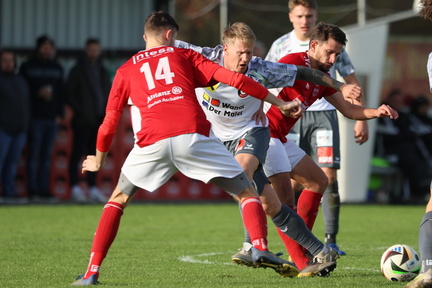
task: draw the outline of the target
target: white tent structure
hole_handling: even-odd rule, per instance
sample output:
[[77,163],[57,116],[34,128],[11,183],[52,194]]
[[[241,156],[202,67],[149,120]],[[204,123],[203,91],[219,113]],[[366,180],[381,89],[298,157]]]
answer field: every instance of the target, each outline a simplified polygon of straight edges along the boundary
[[[346,33],[349,40],[346,48],[356,68],[356,73],[359,77],[362,84],[367,107],[378,107],[380,98],[382,78],[387,42],[388,32],[390,23],[403,20],[414,17],[418,17],[418,0],[414,0],[413,9],[365,22],[364,0],[358,0],[358,25],[343,28]],[[371,170],[370,161],[372,157],[376,126],[376,120],[368,120],[369,128],[369,140],[364,144],[360,146],[355,143],[353,135],[354,121],[350,120],[339,114],[340,131],[341,139],[341,169],[338,173],[338,179],[341,197],[342,202],[356,203],[363,202],[367,199],[367,193],[369,178]]]

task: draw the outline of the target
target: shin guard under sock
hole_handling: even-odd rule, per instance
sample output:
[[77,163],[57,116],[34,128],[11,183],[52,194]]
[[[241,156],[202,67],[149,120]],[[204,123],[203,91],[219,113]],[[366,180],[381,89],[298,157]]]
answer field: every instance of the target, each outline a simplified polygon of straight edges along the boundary
[[124,208],[121,204],[114,202],[108,202],[104,207],[98,226],[94,235],[93,243],[91,251],[90,261],[86,272],[83,279],[89,278],[92,274],[99,274],[99,268],[116,236],[119,226],[121,217],[123,213]]
[[[340,202],[340,198],[338,188],[338,182],[336,181],[333,183],[329,183],[323,195],[321,207],[324,219],[324,224],[325,229],[324,230],[326,237],[326,243],[336,243],[336,235],[338,234],[339,226]],[[328,234],[331,237],[327,237]]]
[[304,189],[301,194],[298,200],[297,208],[297,212],[299,216],[303,219],[307,227],[312,231],[319,209],[319,207],[323,194]]
[[258,197],[248,197],[241,202],[242,208],[243,223],[249,233],[252,243],[253,247],[260,250],[264,251],[268,251],[267,242],[267,221],[265,213],[262,207],[262,204]]
[[421,269],[420,273],[423,273],[432,268],[432,241],[431,243],[432,235],[432,212],[427,212],[424,216],[420,225],[419,234],[419,251],[422,262]]
[[312,233],[306,226],[303,220],[291,209],[284,204],[283,204],[280,211],[271,219],[277,227],[277,231],[294,263],[298,266],[299,269],[303,269],[309,260],[306,256],[306,252],[309,251],[312,255],[316,255],[323,249],[323,245]]

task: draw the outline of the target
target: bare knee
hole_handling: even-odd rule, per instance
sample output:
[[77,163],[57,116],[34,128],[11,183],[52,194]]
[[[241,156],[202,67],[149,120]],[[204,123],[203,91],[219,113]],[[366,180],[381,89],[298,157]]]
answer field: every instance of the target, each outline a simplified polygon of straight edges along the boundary
[[251,197],[258,197],[258,193],[255,188],[251,185],[249,187],[244,190],[239,194],[235,197],[233,198],[237,201],[241,203],[244,199]]
[[262,205],[263,208],[265,212],[268,217],[272,218],[278,213],[281,208],[281,206],[280,202],[278,203],[267,203],[263,202]]
[[124,206],[122,207],[126,207],[129,202],[132,198],[132,194],[131,196],[125,194],[121,192],[120,188],[117,185],[115,189],[113,192],[110,197],[108,201],[111,202],[115,202],[120,204]]
[[304,183],[305,188],[308,190],[319,193],[323,194],[326,189],[329,182],[328,179],[324,173],[318,177],[314,177],[314,179],[310,181],[307,181],[307,183]]

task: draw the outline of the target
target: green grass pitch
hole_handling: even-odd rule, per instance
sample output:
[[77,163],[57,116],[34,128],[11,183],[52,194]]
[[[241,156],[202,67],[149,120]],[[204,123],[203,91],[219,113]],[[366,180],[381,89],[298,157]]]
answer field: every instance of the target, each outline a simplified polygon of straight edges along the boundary
[[[283,278],[270,269],[255,269],[234,265],[229,257],[240,248],[243,240],[243,230],[237,206],[233,203],[213,204],[143,204],[133,203],[125,210],[117,237],[102,266],[100,280],[104,287],[291,287],[301,288],[318,287],[403,287],[405,283],[391,282],[383,277],[379,269],[380,257],[387,247],[398,243],[410,245],[418,251],[418,227],[424,212],[423,206],[342,205],[339,238],[340,247],[349,254],[339,259],[337,268],[328,278]],[[0,287],[69,287],[76,276],[84,272],[87,265],[92,239],[103,205],[30,205],[26,206],[0,206],[0,237]],[[272,223],[269,220],[269,245],[272,252],[285,251]],[[323,241],[323,218],[319,214],[313,232]]]

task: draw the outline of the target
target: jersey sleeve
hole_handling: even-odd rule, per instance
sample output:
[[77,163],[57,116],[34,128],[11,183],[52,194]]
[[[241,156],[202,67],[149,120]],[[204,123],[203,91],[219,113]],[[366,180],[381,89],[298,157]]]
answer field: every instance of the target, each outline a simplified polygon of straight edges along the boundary
[[267,88],[273,88],[290,87],[294,85],[295,80],[297,76],[297,68],[295,65],[283,63],[274,62],[263,60],[258,57],[254,57],[251,61],[246,75],[251,78],[260,83]]
[[263,86],[252,79],[242,74],[228,70],[204,57],[204,56],[191,50],[190,53],[190,58],[198,69],[195,69],[195,76],[194,78],[196,87],[205,87],[214,85],[218,82],[221,82],[240,90],[251,96],[263,100],[268,94],[268,90]]
[[242,74],[231,71],[224,68],[220,66],[220,69],[216,70],[214,74],[214,79],[218,81],[226,84],[230,86],[234,87],[251,96],[259,99],[264,100],[269,93],[267,89],[263,86],[256,82],[252,79]]
[[215,62],[220,60],[222,56],[223,52],[223,50],[222,45],[219,45],[214,48],[197,46],[183,41],[177,40],[175,42],[175,47],[189,49],[191,49],[199,53],[208,59]]
[[125,86],[124,79],[123,75],[119,72],[117,72],[114,78],[111,90],[109,96],[106,109],[106,113],[103,122],[99,128],[97,136],[97,141],[96,146],[97,150],[103,152],[107,152],[109,149],[113,140],[117,127],[119,123],[122,112],[129,98],[124,88]]

